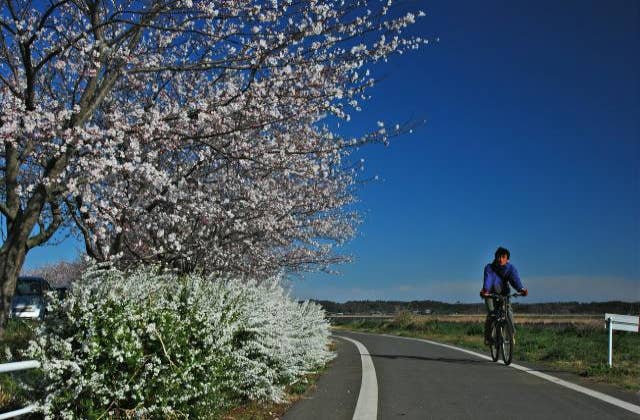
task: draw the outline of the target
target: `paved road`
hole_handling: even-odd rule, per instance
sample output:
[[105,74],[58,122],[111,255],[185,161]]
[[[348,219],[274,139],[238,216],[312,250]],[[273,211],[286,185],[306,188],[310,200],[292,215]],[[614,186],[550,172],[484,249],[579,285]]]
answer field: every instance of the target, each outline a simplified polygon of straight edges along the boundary
[[[373,361],[377,382],[377,418],[382,420],[391,419],[589,419],[640,419],[639,415],[516,369],[482,359],[467,353],[419,341],[379,335],[340,332],[337,336],[346,336],[365,345]],[[338,356],[328,371],[317,383],[317,389],[293,407],[284,418],[288,420],[345,419],[353,418],[360,387],[361,371],[361,357],[355,345],[338,337],[336,341]],[[608,392],[635,405],[640,405],[640,396],[605,388]]]
[[332,361],[328,370],[318,379],[315,390],[292,407],[283,418],[290,420],[311,420],[316,419],[351,420],[354,412],[361,385],[361,357],[355,346],[351,343],[344,340],[334,340],[336,344],[337,357]]

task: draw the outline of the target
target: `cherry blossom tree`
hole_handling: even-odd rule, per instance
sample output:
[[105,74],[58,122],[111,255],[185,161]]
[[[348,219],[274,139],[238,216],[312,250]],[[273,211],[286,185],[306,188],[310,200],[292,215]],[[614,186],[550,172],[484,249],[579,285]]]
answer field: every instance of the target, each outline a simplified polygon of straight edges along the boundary
[[95,0],[38,2],[10,0],[0,1],[0,174],[0,211],[4,222],[0,252],[0,329],[5,324],[9,303],[27,251],[47,243],[58,230],[68,227],[83,238],[90,257],[125,265],[143,261],[168,263],[185,270],[234,273],[259,277],[283,268],[297,270],[338,261],[331,247],[353,235],[358,215],[345,209],[354,199],[355,168],[348,155],[364,143],[384,142],[402,128],[386,129],[382,123],[373,131],[358,138],[344,138],[337,133],[335,121],[348,121],[350,112],[359,110],[373,81],[369,68],[374,64],[427,42],[401,33],[423,13],[402,13],[392,10],[392,1],[331,0],[149,0],[145,1]]

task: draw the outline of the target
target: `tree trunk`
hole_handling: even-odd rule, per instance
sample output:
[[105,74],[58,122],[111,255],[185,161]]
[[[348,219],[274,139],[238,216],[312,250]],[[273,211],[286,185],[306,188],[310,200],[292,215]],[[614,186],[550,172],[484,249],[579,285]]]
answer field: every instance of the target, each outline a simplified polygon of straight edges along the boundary
[[27,249],[26,246],[26,239],[18,238],[8,238],[3,247],[4,248],[0,254],[0,279],[1,283],[0,292],[0,337],[3,337],[11,306],[11,301],[14,294],[17,279],[21,271],[25,258]]

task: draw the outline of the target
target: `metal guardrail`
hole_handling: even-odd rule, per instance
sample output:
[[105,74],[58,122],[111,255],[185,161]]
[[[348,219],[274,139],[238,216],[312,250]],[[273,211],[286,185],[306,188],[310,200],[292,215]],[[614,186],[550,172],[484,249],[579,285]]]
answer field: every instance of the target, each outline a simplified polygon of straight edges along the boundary
[[[33,360],[28,361],[16,362],[0,364],[0,373],[5,373],[24,370],[41,368],[40,362]],[[21,415],[30,413],[35,411],[35,406],[31,405],[20,409],[9,412],[4,413],[0,413],[0,420],[12,418]]]

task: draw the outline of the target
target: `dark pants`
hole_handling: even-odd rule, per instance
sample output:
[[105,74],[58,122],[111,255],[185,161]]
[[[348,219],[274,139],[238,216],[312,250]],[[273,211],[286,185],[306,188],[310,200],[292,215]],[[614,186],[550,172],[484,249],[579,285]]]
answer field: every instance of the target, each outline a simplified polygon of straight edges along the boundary
[[[489,297],[488,298],[484,298],[487,311],[487,316],[485,322],[485,339],[488,340],[490,339],[490,331],[491,325],[495,312],[496,306],[500,303],[493,298]],[[512,334],[515,334],[515,329],[513,319],[513,313],[512,308],[510,302],[507,306],[507,316],[508,324]]]

